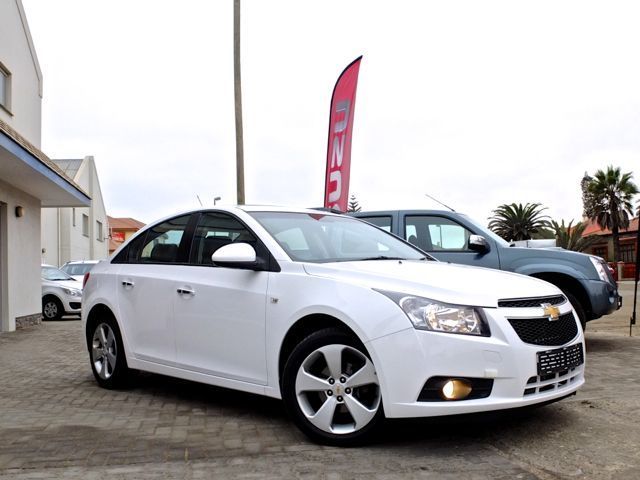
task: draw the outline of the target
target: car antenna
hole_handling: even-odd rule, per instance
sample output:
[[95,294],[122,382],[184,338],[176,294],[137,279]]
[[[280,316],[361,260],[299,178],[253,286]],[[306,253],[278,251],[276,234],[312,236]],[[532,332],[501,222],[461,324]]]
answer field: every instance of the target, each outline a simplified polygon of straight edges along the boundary
[[426,193],[425,192],[425,196],[433,200],[439,204],[450,210],[455,213],[457,212],[452,208],[428,194]]

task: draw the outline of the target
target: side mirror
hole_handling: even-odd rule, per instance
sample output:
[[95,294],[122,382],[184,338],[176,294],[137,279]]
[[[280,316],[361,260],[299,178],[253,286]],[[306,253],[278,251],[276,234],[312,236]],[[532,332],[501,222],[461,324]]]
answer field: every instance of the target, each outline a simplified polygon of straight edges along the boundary
[[212,256],[212,262],[217,266],[229,268],[234,268],[256,270],[263,270],[263,262],[257,259],[255,249],[250,245],[246,243],[233,243],[224,246],[215,251]]
[[477,235],[470,235],[468,243],[468,246],[470,250],[480,253],[486,253],[490,251],[490,246],[487,240],[483,236]]

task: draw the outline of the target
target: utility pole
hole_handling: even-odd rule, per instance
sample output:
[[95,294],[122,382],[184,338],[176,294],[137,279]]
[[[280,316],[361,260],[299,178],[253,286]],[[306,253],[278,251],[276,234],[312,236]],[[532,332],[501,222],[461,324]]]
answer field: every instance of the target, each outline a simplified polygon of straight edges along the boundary
[[234,0],[234,83],[235,105],[236,154],[237,192],[237,203],[241,205],[245,204],[244,175],[243,135],[242,109],[241,88],[240,44],[240,0]]

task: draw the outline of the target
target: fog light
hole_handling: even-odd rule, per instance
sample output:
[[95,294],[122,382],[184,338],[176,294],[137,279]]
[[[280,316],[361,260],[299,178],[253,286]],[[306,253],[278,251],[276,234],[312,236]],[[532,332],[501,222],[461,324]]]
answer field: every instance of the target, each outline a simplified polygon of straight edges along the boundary
[[463,380],[457,379],[451,379],[445,382],[441,390],[442,395],[444,399],[449,400],[460,400],[465,398],[471,393],[472,389],[471,385],[467,382]]

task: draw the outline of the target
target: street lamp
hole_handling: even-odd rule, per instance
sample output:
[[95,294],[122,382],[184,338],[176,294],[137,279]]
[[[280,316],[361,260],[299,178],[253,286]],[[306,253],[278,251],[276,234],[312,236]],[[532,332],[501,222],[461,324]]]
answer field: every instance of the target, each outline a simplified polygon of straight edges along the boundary
[[221,197],[219,196],[217,197],[215,197],[214,200],[214,206],[215,206],[217,201],[221,200]]

